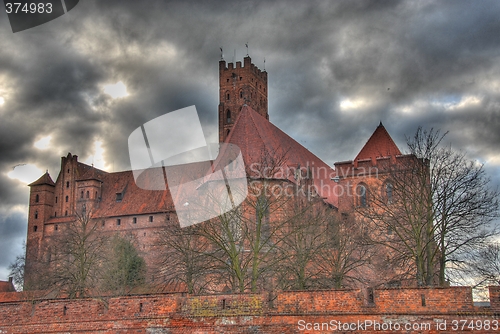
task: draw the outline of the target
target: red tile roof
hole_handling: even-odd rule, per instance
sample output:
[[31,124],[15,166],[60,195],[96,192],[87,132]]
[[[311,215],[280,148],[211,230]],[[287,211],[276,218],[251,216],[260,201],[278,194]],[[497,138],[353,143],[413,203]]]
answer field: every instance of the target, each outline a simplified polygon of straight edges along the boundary
[[0,281],[0,292],[14,292],[16,291],[14,287],[12,282],[8,281]]
[[[127,215],[137,215],[151,213],[167,212],[173,210],[172,203],[169,191],[153,190],[149,190],[141,189],[136,185],[132,171],[122,171],[124,172],[104,173],[99,177],[102,182],[101,195],[101,200],[98,204],[96,209],[93,214],[94,217],[107,217]],[[117,192],[122,194],[122,199],[117,201]],[[146,174],[151,171],[145,171]],[[159,181],[164,183],[164,180]]]
[[400,151],[383,125],[381,121],[379,125],[376,129],[372,135],[356,157],[355,160],[375,159],[381,157],[385,157],[401,155]]
[[43,175],[39,178],[39,179],[32,183],[27,186],[31,186],[48,184],[47,185],[55,186],[55,184],[53,180],[51,178],[48,172],[47,172]]
[[229,135],[226,139],[225,143],[237,145],[241,150],[247,171],[247,175],[251,176],[258,176],[259,164],[262,166],[270,165],[279,166],[279,170],[275,174],[273,178],[286,179],[296,183],[294,171],[299,168],[305,172],[309,168],[313,173],[313,177],[314,183],[319,194],[329,203],[335,206],[338,204],[338,198],[336,192],[336,184],[329,178],[335,176],[334,170],[324,162],[258,113],[248,106],[243,106],[242,110],[237,118]]

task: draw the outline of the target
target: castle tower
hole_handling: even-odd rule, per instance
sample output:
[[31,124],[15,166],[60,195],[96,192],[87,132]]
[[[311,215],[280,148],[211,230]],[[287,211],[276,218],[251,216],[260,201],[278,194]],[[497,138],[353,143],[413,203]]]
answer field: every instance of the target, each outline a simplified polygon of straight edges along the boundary
[[76,206],[77,214],[83,216],[94,211],[98,206],[101,198],[101,194],[102,182],[99,177],[96,169],[92,166],[82,177],[76,180],[76,186],[77,197]]
[[33,183],[29,184],[30,190],[29,210],[28,219],[28,228],[26,246],[26,255],[25,282],[28,282],[33,270],[29,265],[36,262],[41,254],[40,253],[41,244],[44,234],[44,224],[51,216],[54,208],[54,202],[55,184],[47,171],[43,176]]
[[67,157],[61,157],[61,170],[56,182],[57,184],[55,205],[53,215],[54,217],[71,216],[75,214],[76,192],[76,185],[75,181],[78,176],[78,156],[68,153]]
[[224,142],[232,129],[233,125],[239,114],[243,105],[247,105],[267,119],[269,119],[268,110],[268,93],[267,72],[259,69],[252,63],[250,56],[245,56],[243,66],[241,62],[236,62],[236,68],[233,63],[226,64],[225,60],[219,61],[219,85],[220,89],[219,96],[219,142]]

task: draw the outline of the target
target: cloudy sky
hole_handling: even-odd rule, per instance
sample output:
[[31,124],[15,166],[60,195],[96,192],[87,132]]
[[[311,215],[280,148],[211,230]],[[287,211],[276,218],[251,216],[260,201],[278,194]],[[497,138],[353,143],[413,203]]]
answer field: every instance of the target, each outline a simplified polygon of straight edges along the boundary
[[59,171],[60,157],[70,152],[78,155],[80,160],[110,171],[130,169],[126,138],[143,123],[167,112],[196,104],[207,138],[217,141],[218,67],[221,46],[227,61],[241,60],[246,53],[245,43],[249,43],[249,53],[254,63],[268,72],[270,120],[329,164],[354,158],[381,120],[400,147],[404,149],[405,135],[411,135],[419,125],[450,131],[446,141],[486,165],[494,185],[500,183],[500,1],[228,1],[82,0],[67,14],[46,24],[13,34],[6,13],[0,10],[0,280],[7,279],[7,267],[21,251],[25,237],[29,189],[26,185],[48,170],[55,180]]

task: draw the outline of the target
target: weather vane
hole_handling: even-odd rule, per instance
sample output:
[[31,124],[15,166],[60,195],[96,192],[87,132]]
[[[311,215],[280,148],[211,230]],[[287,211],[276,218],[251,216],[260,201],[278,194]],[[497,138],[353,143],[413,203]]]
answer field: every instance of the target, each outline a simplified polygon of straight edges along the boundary
[[245,56],[249,56],[249,54],[248,47],[249,49],[248,45],[248,41],[245,45],[247,50],[247,55]]

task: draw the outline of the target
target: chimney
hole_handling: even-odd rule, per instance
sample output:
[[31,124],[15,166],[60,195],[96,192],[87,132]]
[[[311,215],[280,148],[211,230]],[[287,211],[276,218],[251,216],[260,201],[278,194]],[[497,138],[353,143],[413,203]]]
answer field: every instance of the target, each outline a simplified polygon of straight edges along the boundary
[[9,279],[8,277],[9,283],[13,283],[13,277],[9,277]]

